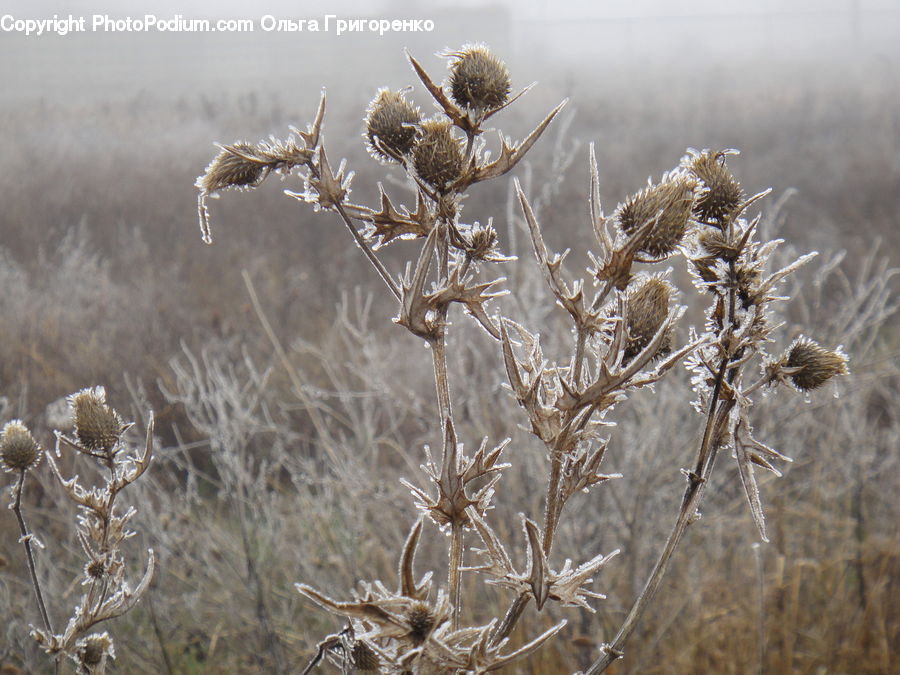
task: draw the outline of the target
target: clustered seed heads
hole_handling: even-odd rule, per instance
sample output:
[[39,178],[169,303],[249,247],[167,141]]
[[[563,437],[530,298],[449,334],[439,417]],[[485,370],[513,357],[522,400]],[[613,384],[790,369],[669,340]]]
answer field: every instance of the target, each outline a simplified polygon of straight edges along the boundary
[[32,634],[43,650],[56,658],[67,656],[77,663],[79,674],[99,675],[104,672],[108,660],[116,657],[113,642],[108,633],[89,633],[94,626],[128,612],[139,600],[147,589],[154,573],[155,557],[152,550],[148,551],[147,567],[141,579],[133,587],[127,580],[123,547],[126,539],[134,535],[127,525],[136,513],[132,507],[122,511],[117,504],[117,497],[125,488],[143,475],[151,463],[153,422],[151,415],[143,452],[130,454],[124,434],[132,425],[123,423],[121,416],[107,404],[104,388],[87,388],[68,397],[74,423],[74,438],[57,431],[56,458],[64,447],[96,460],[108,475],[102,485],[85,488],[77,476],[69,479],[64,478],[53,455],[47,454],[48,464],[67,496],[80,509],[75,533],[87,559],[83,569],[82,585],[86,588],[62,632],[55,632],[51,626],[36,579],[35,583],[44,620],[43,629],[34,629]]
[[[768,313],[779,283],[813,256],[804,256],[774,273],[768,267],[777,243],[754,240],[759,218],[748,221],[743,214],[768,192],[746,197],[724,161],[731,152],[691,151],[674,170],[626,199],[608,218],[601,209],[599,172],[593,146],[590,150],[589,224],[598,243],[587,278],[568,279],[563,266],[565,255],[552,252],[544,241],[538,217],[517,180],[514,185],[538,267],[554,299],[571,323],[573,348],[560,359],[544,353],[538,330],[488,310],[488,304],[505,295],[501,278],[484,273],[490,264],[509,262],[493,226],[464,222],[462,201],[471,185],[500,177],[516,167],[566,103],[555,107],[519,144],[500,134],[499,151],[488,156],[482,124],[522,96],[510,97],[511,78],[505,65],[481,44],[449,53],[449,79],[436,83],[416,59],[408,56],[413,70],[441,112],[426,121],[404,93],[381,88],[367,109],[364,134],[371,154],[379,161],[396,163],[407,174],[413,195],[406,206],[381,187],[378,209],[348,201],[350,174],[331,171],[321,139],[324,98],[301,146],[272,141],[280,148],[297,147],[279,169],[301,168],[305,191],[289,195],[338,214],[399,305],[396,322],[431,346],[442,444],[437,458],[425,447],[424,486],[405,480],[419,514],[401,551],[397,591],[379,581],[362,582],[349,601],[335,600],[306,584],[296,584],[301,595],[347,621],[345,629],[322,640],[305,674],[326,656],[345,668],[417,673],[490,672],[527,656],[563,628],[563,621],[514,650],[507,642],[529,602],[540,612],[550,602],[594,611],[593,602],[604,598],[591,587],[594,577],[617,550],[583,562],[554,565],[554,545],[559,523],[571,496],[621,476],[602,473],[601,464],[613,441],[607,434],[611,412],[636,390],[654,385],[681,363],[691,371],[696,407],[707,419],[670,544],[673,549],[694,519],[718,449],[732,447],[753,518],[764,540],[766,532],[754,465],[781,475],[775,463],[790,460],[754,438],[750,418],[753,393],[764,385],[785,381],[805,392],[846,371],[846,356],[799,340],[780,360],[767,360],[765,349],[775,329]],[[522,516],[522,539],[504,543],[490,519],[510,439],[494,444],[483,438],[468,455],[457,434],[451,402],[446,351],[452,304],[461,305],[499,346],[512,396],[529,423],[530,432],[546,448],[547,472],[543,519]],[[202,198],[226,187],[253,186],[275,167],[264,163],[264,148],[237,145],[221,147],[248,164],[236,171],[234,159],[218,156],[197,183]],[[709,302],[705,326],[681,338],[675,327],[685,312],[667,272],[644,272],[638,264],[657,264],[679,253],[686,257],[696,285]],[[512,595],[509,613],[477,626],[462,626],[462,573],[474,574]],[[432,571],[415,581],[413,560],[427,521],[449,535],[447,585],[434,592]],[[382,246],[412,239],[420,243],[401,276],[390,272],[375,252]],[[632,615],[589,672],[598,673],[619,655],[636,621]],[[743,380],[747,364],[755,359],[762,364],[763,377],[750,385]],[[667,567],[666,555],[646,583],[652,592]],[[514,543],[524,551],[525,566],[517,567],[507,549]],[[647,605],[644,593],[631,612],[639,616]],[[201,209],[201,232],[208,237],[208,223]],[[467,548],[475,536],[482,548]]]

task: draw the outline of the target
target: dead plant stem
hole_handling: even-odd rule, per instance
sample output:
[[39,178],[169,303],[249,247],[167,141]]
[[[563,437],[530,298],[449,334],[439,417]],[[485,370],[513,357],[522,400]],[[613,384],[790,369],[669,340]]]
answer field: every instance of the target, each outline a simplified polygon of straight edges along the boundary
[[31,543],[31,536],[27,528],[21,509],[21,496],[26,472],[22,470],[15,488],[15,493],[13,509],[19,525],[21,536],[21,541],[25,549],[27,562],[32,581],[34,591],[44,627],[49,635],[53,635],[50,621],[37,575]]

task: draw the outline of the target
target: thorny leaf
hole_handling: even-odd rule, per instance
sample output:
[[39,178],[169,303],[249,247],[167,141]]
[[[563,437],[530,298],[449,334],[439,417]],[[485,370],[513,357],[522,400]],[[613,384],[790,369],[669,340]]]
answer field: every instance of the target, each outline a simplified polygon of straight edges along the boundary
[[562,503],[567,502],[570,497],[579,491],[588,489],[593,486],[614,478],[621,478],[622,474],[603,474],[599,472],[599,468],[605,454],[607,443],[603,441],[593,448],[576,450],[574,454],[567,454],[564,459],[562,471]]
[[779,459],[785,461],[793,461],[753,438],[751,429],[746,416],[746,410],[742,408],[739,419],[734,431],[734,450],[740,473],[742,483],[754,521],[764,542],[768,542],[764,515],[758,487],[754,473],[753,464],[756,464],[774,473],[778,478],[782,475],[780,471],[771,465],[768,459]]
[[308,131],[304,132],[292,126],[291,130],[303,139],[307,150],[313,150],[318,147],[320,139],[322,125],[324,118],[326,106],[326,93],[323,87],[316,115],[312,124],[308,126]]
[[442,87],[434,83],[425,70],[411,54],[407,50],[407,57],[416,73],[430,94],[441,107],[455,125],[468,133],[474,133],[477,128],[473,128],[468,118],[449,98],[444,91]]
[[596,314],[585,311],[582,284],[580,280],[575,282],[571,291],[562,276],[560,269],[567,252],[561,254],[550,254],[547,249],[534,213],[517,179],[514,180],[517,195],[528,225],[535,255],[548,285],[559,303],[572,317],[578,327],[595,324]]
[[547,599],[550,588],[546,585],[548,564],[541,540],[541,536],[537,526],[532,520],[524,518],[524,526],[528,541],[527,571],[526,575],[538,610],[542,609]]
[[[362,590],[358,600],[349,602],[335,601],[305,584],[295,584],[295,588],[303,595],[330,612],[349,618],[358,624],[354,626],[356,633],[368,640],[394,639],[403,641],[409,646],[417,646],[432,640],[432,634],[449,621],[451,612],[449,600],[443,590],[439,590],[435,604],[428,604],[418,599],[390,592],[378,581],[371,584],[360,582]],[[427,624],[423,625],[422,619],[427,617]]]
[[[556,371],[545,371],[545,364],[538,340],[525,329],[511,320],[504,318],[501,321],[501,335],[502,349],[509,383],[518,402],[528,414],[531,425],[531,432],[546,443],[552,443],[562,429],[562,414],[555,404],[563,392],[557,386],[562,378],[555,377]],[[511,340],[508,333],[508,326],[514,327],[523,341],[527,353],[526,358],[519,360],[514,354]]]
[[[491,672],[505,667],[531,654],[541,647],[545,642],[555,635],[567,624],[567,620],[562,620],[537,637],[513,651],[502,655],[501,651],[509,641],[505,639],[493,645],[492,635],[497,619],[477,629],[464,629],[446,636],[439,636],[442,641],[449,644],[458,643],[451,663],[464,671],[478,674]],[[469,645],[473,631],[478,636],[474,644]]]
[[415,554],[422,531],[423,521],[421,516],[413,526],[403,546],[399,564],[399,585],[398,594],[423,600],[427,597],[427,593],[430,585],[430,574],[423,578],[420,584],[416,584],[413,569]]
[[540,534],[535,524],[523,517],[523,525],[526,535],[527,573],[517,572],[497,535],[480,514],[470,511],[470,518],[485,547],[477,552],[486,561],[481,565],[464,569],[481,573],[488,577],[487,582],[509,588],[518,593],[529,593],[542,607],[548,598],[558,601],[564,606],[577,606],[594,611],[587,600],[606,598],[602,595],[583,588],[592,582],[592,575],[614,556],[618,554],[618,549],[607,555],[599,555],[573,570],[571,560],[566,560],[561,570],[557,572],[550,569],[542,546]]
[[412,333],[429,341],[435,340],[441,333],[444,327],[437,323],[437,318],[424,294],[424,287],[437,239],[438,228],[433,228],[426,238],[416,264],[415,270],[410,277],[408,268],[406,278],[401,281],[401,303],[400,316],[396,318],[395,322],[408,328]]
[[495,178],[503,175],[515,167],[542,134],[550,123],[568,102],[567,98],[550,112],[546,118],[520,143],[510,146],[506,139],[501,135],[501,150],[500,155],[495,161],[467,172],[457,180],[453,187],[457,191],[461,192],[473,184]]
[[[672,329],[673,325],[683,314],[686,308],[681,307],[672,311],[643,350],[623,367],[620,365],[621,356],[612,350],[600,364],[600,371],[594,382],[583,391],[575,395],[567,394],[565,399],[558,404],[565,409],[577,410],[592,405],[603,405],[607,403],[608,398],[624,391],[636,375],[655,358],[663,341]],[[648,384],[647,377],[641,383]]]
[[363,218],[372,223],[372,230],[367,236],[377,238],[375,248],[380,248],[398,239],[426,237],[434,226],[434,217],[429,211],[421,194],[417,192],[417,209],[415,213],[411,213],[405,207],[401,207],[402,212],[395,209],[383,186],[379,184],[381,199],[381,210],[377,212],[372,212]]
[[434,310],[439,310],[452,302],[464,304],[467,310],[492,337],[499,340],[501,337],[500,332],[494,322],[487,314],[484,308],[484,303],[494,298],[509,294],[507,290],[489,292],[492,287],[505,281],[503,277],[491,281],[469,286],[459,279],[460,271],[457,267],[452,270],[450,277],[443,288],[427,295],[426,299]]
[[318,158],[315,163],[317,168],[317,176],[313,175],[309,179],[309,186],[317,193],[314,197],[307,194],[285,191],[285,193],[302,201],[312,202],[325,210],[334,209],[343,204],[349,191],[350,182],[353,176],[352,172],[345,176],[344,171],[345,161],[341,162],[336,176],[330,166],[324,147],[319,147]]
[[599,282],[603,283],[601,296],[604,297],[614,288],[621,291],[627,287],[632,278],[631,270],[635,259],[646,238],[656,226],[661,213],[655,218],[650,220],[632,233],[619,248],[615,248],[610,241],[610,236],[606,230],[605,221],[601,229],[594,228],[601,243],[601,258],[589,253],[595,267],[591,271]]
[[[502,452],[508,446],[510,439],[505,440],[493,449],[488,450],[487,438],[483,440],[478,450],[469,458],[461,454],[452,422],[448,417],[445,422],[445,431],[440,468],[430,461],[422,468],[437,490],[437,497],[432,497],[424,490],[413,485],[405,480],[400,480],[413,494],[417,500],[417,506],[441,526],[455,522],[470,526],[468,514],[470,506],[482,514],[489,508],[495,485],[500,477],[500,472],[511,465],[497,463]],[[487,477],[486,483],[470,495],[468,489],[472,482]]]

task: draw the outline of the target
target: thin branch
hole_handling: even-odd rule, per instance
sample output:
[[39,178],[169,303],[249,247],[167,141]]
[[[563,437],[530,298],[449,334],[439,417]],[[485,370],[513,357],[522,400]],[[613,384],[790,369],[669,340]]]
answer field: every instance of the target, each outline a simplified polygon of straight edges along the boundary
[[49,635],[53,635],[51,624],[36,571],[33,552],[31,544],[32,536],[28,531],[21,509],[21,497],[26,471],[21,469],[18,482],[15,487],[15,495],[13,505],[13,509],[19,525],[21,536],[20,540],[25,548],[27,562],[32,581],[34,591],[44,627]]

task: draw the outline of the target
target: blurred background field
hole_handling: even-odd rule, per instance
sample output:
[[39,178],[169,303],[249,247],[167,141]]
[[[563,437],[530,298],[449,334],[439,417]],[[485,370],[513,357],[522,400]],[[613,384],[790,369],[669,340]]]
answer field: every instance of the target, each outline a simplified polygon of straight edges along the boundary
[[[296,668],[340,621],[302,602],[292,583],[304,580],[338,597],[362,577],[394,582],[395,552],[412,520],[411,499],[396,479],[418,474],[424,444],[437,445],[429,355],[412,336],[389,322],[396,313],[335,216],[313,213],[280,193],[300,186],[291,178],[212,202],[214,246],[200,242],[194,181],[216,151],[212,143],[280,137],[312,120],[322,86],[327,87],[326,146],[355,171],[352,200],[374,205],[379,179],[398,197],[404,191],[399,171],[385,171],[364,153],[362,117],[377,87],[416,85],[404,47],[438,77],[445,67],[434,52],[482,40],[506,60],[517,88],[539,81],[521,103],[495,120],[504,133],[520,139],[563,97],[570,103],[516,174],[539,200],[549,245],[572,250],[570,271],[588,262],[587,144],[595,143],[606,210],[677,163],[687,148],[739,148],[730,166],[750,193],[772,186],[763,224],[793,251],[817,250],[822,255],[800,274],[784,311],[788,339],[802,332],[850,353],[852,374],[839,385],[839,393],[764,401],[754,421],[765,439],[795,460],[782,479],[762,482],[773,542],[758,548],[732,464],[723,460],[709,500],[618,673],[886,673],[895,671],[900,628],[900,481],[898,477],[900,337],[895,313],[900,220],[900,6],[895,2],[748,3],[733,11],[713,2],[561,3],[378,3],[370,16],[433,19],[434,33],[384,35],[278,34],[0,36],[0,128],[5,129],[0,171],[0,422],[21,416],[49,446],[61,397],[89,385],[105,384],[112,404],[140,423],[155,409],[161,449],[149,485],[132,497],[139,511],[133,555],[153,546],[162,566],[149,600],[112,626],[120,672],[270,672],[275,651]],[[611,637],[647,573],[676,508],[699,421],[687,402],[684,373],[623,407],[605,468],[625,476],[576,502],[589,525],[566,532],[559,559],[623,549],[595,582],[609,597],[593,614],[531,615],[528,630],[565,615],[571,623],[527,673],[571,672],[590,663],[595,642]],[[465,445],[512,436],[517,466],[500,486],[508,513],[539,513],[541,449],[516,426],[524,422],[502,386],[500,351],[459,314],[450,355]],[[474,188],[463,215],[473,221],[493,217],[505,249],[521,257],[504,271],[523,301],[511,313],[540,324],[548,353],[564,344],[563,312],[550,310],[504,179]],[[12,513],[3,512],[0,533],[0,662],[38,673],[42,663],[26,634],[37,618]],[[38,562],[49,586],[73,605],[79,557],[66,524],[75,516],[42,466],[25,499],[31,526],[48,545]],[[312,3],[186,7],[160,2],[155,13],[203,17],[321,16]],[[244,271],[290,361],[280,362],[253,306]],[[385,250],[386,263],[398,273],[416,245],[404,242]],[[17,17],[53,15],[49,3],[11,3]],[[443,566],[439,534],[418,565]],[[476,617],[507,604],[504,595],[490,590]],[[73,14],[116,10],[101,3],[75,2]],[[359,16],[352,2],[334,4],[338,16]],[[413,98],[431,110],[419,86]]]

